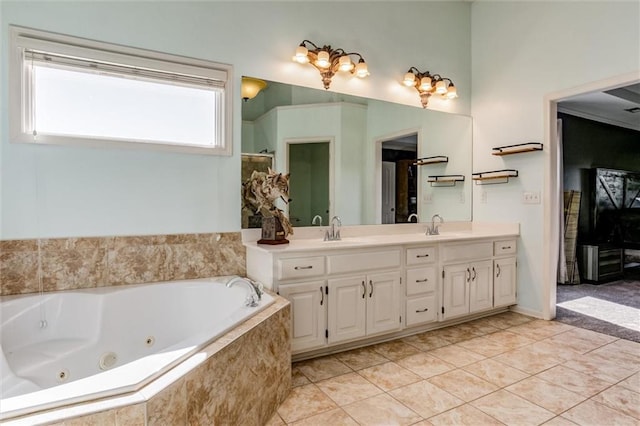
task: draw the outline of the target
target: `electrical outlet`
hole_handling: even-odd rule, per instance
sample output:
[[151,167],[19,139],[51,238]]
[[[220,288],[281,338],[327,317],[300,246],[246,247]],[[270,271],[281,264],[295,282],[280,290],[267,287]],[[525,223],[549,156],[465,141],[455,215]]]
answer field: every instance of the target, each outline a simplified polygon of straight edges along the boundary
[[523,191],[522,196],[522,200],[523,204],[540,204],[541,201],[540,196],[540,192],[538,191]]
[[433,194],[431,193],[424,193],[423,196],[423,202],[426,203],[433,203]]
[[480,195],[480,202],[484,204],[488,203],[487,202],[487,192],[484,190],[482,190]]

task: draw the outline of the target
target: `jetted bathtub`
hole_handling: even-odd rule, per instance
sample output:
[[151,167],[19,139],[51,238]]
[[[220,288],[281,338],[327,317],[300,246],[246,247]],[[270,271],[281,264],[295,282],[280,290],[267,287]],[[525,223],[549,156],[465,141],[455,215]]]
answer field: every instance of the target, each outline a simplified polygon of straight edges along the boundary
[[0,362],[0,420],[61,406],[135,391],[194,354],[221,335],[271,304],[274,298],[265,293],[257,307],[247,306],[246,299],[252,292],[249,283],[237,281],[229,288],[225,284],[236,276],[214,278],[25,295],[0,297],[0,331],[1,341]]

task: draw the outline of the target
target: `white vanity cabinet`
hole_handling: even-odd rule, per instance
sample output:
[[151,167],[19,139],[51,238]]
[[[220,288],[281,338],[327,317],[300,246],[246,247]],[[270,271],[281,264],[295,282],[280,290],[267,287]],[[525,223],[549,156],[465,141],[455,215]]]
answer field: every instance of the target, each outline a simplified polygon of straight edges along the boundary
[[494,307],[507,306],[515,304],[517,299],[516,284],[517,269],[516,252],[516,240],[494,241],[494,266],[493,270],[494,290]]
[[316,349],[326,345],[326,336],[325,338],[328,295],[326,295],[326,281],[313,281],[296,284],[281,285],[279,289],[279,294],[287,299],[291,302],[292,316],[291,330],[292,348],[292,352],[302,352],[308,350]]
[[437,246],[414,247],[405,249],[406,269],[406,273],[405,326],[410,327],[420,325],[438,320],[438,299],[436,294],[438,285],[437,260]]

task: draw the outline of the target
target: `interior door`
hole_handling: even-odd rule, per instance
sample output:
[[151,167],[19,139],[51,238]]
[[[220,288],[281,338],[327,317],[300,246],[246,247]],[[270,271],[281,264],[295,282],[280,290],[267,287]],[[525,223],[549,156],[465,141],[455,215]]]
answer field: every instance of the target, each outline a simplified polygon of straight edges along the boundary
[[290,174],[290,189],[289,194],[292,201],[289,204],[289,218],[293,226],[311,226],[313,217],[320,215],[323,224],[328,224],[329,220],[330,200],[330,142],[311,142],[309,143],[288,143],[288,170]]
[[395,223],[396,185],[396,164],[392,162],[382,162],[382,224],[391,224]]

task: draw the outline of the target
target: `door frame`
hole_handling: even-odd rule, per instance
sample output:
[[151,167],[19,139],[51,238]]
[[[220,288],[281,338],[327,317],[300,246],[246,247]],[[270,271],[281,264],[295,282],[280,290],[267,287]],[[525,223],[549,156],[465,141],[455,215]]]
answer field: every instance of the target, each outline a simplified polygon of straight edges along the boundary
[[612,89],[638,83],[640,79],[640,73],[636,71],[584,84],[579,86],[550,93],[543,97],[544,144],[549,148],[544,150],[543,223],[544,223],[543,234],[550,237],[543,239],[543,260],[542,311],[543,319],[549,320],[555,318],[556,314],[557,270],[559,251],[558,243],[559,237],[559,215],[563,207],[559,201],[559,194],[557,186],[558,180],[562,178],[557,174],[558,146],[556,122],[557,118],[557,104],[565,99],[581,94]]

